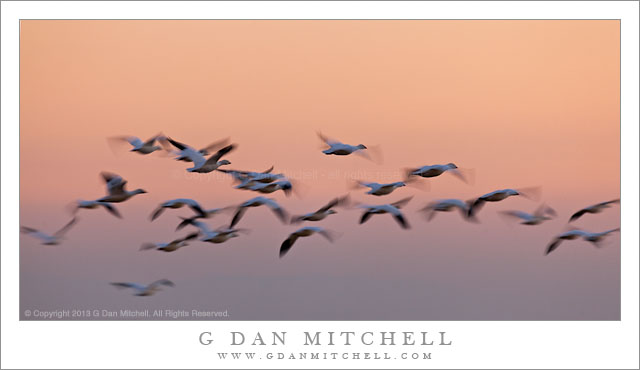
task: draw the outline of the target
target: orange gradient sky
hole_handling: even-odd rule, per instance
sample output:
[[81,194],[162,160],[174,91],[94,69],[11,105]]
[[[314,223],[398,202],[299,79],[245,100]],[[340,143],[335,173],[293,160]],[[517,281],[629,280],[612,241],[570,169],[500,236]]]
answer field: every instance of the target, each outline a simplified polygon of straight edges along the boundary
[[[189,301],[198,307],[211,307],[210,301],[196,292],[224,280],[210,291],[241,319],[619,319],[619,236],[601,251],[575,241],[548,257],[541,256],[547,242],[564,229],[570,212],[591,204],[620,197],[619,21],[31,21],[20,22],[20,224],[54,232],[71,217],[64,208],[75,199],[94,199],[105,195],[98,173],[104,169],[124,176],[132,190],[139,187],[149,192],[117,206],[126,218],[119,221],[101,210],[80,212],[81,220],[61,247],[45,248],[29,236],[21,236],[21,304],[54,307],[65,305],[154,306],[107,286],[107,281],[170,278],[180,287],[153,298],[167,306]],[[161,132],[198,148],[228,136],[239,148],[227,156],[233,169],[262,170],[272,166],[298,180],[301,196],[271,195],[292,213],[309,212],[350,191],[355,200],[376,204],[415,195],[406,210],[412,229],[404,232],[388,216],[377,216],[364,225],[357,225],[358,211],[344,211],[322,224],[343,234],[334,245],[314,237],[301,240],[284,260],[277,260],[278,246],[297,227],[279,224],[266,209],[251,210],[240,225],[256,230],[221,246],[195,245],[172,254],[138,253],[140,242],[172,240],[177,217],[189,211],[169,211],[153,224],[146,218],[157,204],[171,198],[192,197],[209,208],[235,204],[257,194],[233,189],[228,177],[185,173],[188,165],[154,154],[146,156],[110,150],[106,137],[131,134],[144,139]],[[480,214],[481,225],[468,225],[455,214],[440,214],[429,224],[416,211],[437,197],[468,199],[497,189],[541,186],[542,199],[559,212],[559,219],[536,227],[504,224],[495,211],[510,209],[532,211],[540,203],[518,198],[487,205]],[[349,187],[348,176],[374,181],[399,181],[401,168],[450,163],[475,171],[475,182],[469,186],[446,174],[431,181],[428,193],[407,186],[386,197],[371,197]],[[380,148],[385,160],[379,165],[357,156],[323,156],[316,131],[350,144]],[[618,206],[602,214],[587,216],[576,225],[595,232],[619,226]],[[214,227],[228,222],[226,215],[208,222]],[[345,303],[332,306],[322,303],[324,298]],[[399,308],[396,302],[409,300],[411,308]],[[258,294],[262,305],[246,297]],[[282,286],[283,281],[295,281],[296,286]]]

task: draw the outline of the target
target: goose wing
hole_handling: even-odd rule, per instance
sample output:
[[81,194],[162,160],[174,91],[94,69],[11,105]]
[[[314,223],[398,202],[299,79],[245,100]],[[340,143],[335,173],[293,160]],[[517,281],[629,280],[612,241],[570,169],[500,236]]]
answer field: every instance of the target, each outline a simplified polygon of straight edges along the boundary
[[108,203],[105,203],[99,202],[100,205],[104,207],[107,211],[113,215],[118,218],[122,218],[122,217],[118,210],[112,205]]
[[142,285],[136,283],[124,282],[111,282],[110,284],[115,287],[120,289],[127,288],[132,288],[136,290],[143,291],[147,288],[146,287]]
[[336,206],[346,205],[348,202],[348,196],[344,196],[344,197],[335,198],[326,205],[318,210],[317,212],[319,213],[323,213]]
[[158,286],[158,285],[162,285],[172,287],[176,286],[175,285],[173,282],[167,279],[161,279],[159,280],[158,280],[149,284],[149,288],[154,288]]
[[245,213],[247,208],[242,206],[240,207],[239,207],[234,216],[230,224],[230,228],[233,228],[234,224],[235,226],[243,216]]
[[549,244],[545,251],[545,255],[547,255],[556,249],[562,241],[562,239],[558,238],[556,238]]
[[200,150],[201,153],[209,153],[223,146],[227,145],[230,140],[229,138],[226,138],[222,139],[212,143],[205,147],[201,149]]
[[296,233],[292,233],[281,245],[279,253],[279,258],[283,258],[286,255],[293,245],[298,238],[299,237]]
[[367,211],[362,214],[364,215],[362,215],[359,223],[361,224],[365,223],[368,219],[370,219],[373,214],[370,210]]
[[587,213],[587,210],[585,209],[581,209],[573,214],[570,218],[569,222],[575,221],[576,220],[582,216],[586,213]]
[[278,203],[273,200],[269,199],[263,199],[263,204],[269,207],[283,223],[286,223],[287,215],[285,211]]
[[395,220],[399,223],[401,227],[405,229],[409,229],[410,227],[403,214],[396,208],[397,209],[393,209],[391,213],[392,213]]
[[232,144],[221,149],[216,153],[211,156],[206,162],[206,164],[214,164],[218,162],[222,156],[223,156],[231,151],[236,148],[236,145]]
[[77,219],[76,217],[73,217],[70,221],[59,230],[56,232],[55,232],[53,236],[57,238],[62,236],[76,223]]

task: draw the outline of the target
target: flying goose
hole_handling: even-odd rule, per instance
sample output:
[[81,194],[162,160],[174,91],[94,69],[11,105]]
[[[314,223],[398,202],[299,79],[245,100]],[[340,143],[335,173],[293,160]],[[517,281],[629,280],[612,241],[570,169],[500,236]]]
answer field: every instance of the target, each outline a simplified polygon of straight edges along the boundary
[[431,221],[437,212],[449,212],[458,209],[465,220],[470,221],[476,221],[475,218],[471,217],[468,215],[470,204],[461,200],[457,199],[442,199],[430,203],[421,210],[422,211],[426,212],[427,221]]
[[367,182],[357,181],[356,183],[361,186],[370,188],[371,189],[365,193],[368,194],[379,196],[385,195],[389,194],[398,188],[406,186],[405,182],[396,182],[384,184],[373,182]]
[[176,239],[170,242],[166,243],[143,243],[140,249],[141,251],[145,250],[149,250],[153,249],[166,252],[172,252],[177,250],[188,245],[187,241],[197,238],[200,234],[197,232],[190,234],[183,238]]
[[163,136],[159,134],[150,138],[144,142],[137,137],[133,136],[125,136],[108,138],[110,142],[118,142],[127,141],[133,148],[129,151],[136,152],[143,155],[149,154],[162,149],[160,146],[154,145],[157,139],[159,142]]
[[571,230],[563,233],[555,237],[546,249],[545,254],[546,255],[557,249],[560,243],[564,240],[573,240],[578,238],[582,238],[586,241],[590,242],[594,244],[594,246],[599,247],[599,242],[605,237],[609,234],[615,232],[619,232],[621,228],[615,228],[607,231],[596,233],[592,233],[580,230]]
[[[204,157],[208,155],[222,147],[227,146],[229,142],[229,138],[222,139],[211,144],[199,150],[185,144],[172,139],[173,143],[166,137],[163,136],[158,140],[167,152],[171,153],[176,155],[176,160],[181,161],[192,162],[192,160],[187,153],[198,153]],[[171,145],[179,149],[178,152],[172,149]],[[182,147],[182,148],[176,146],[176,144]]]
[[377,205],[360,205],[359,207],[366,210],[363,214],[360,220],[360,224],[362,224],[368,220],[372,215],[377,214],[381,214],[388,213],[393,215],[394,219],[399,223],[401,227],[406,229],[411,228],[403,215],[400,211],[400,208],[410,201],[413,197],[408,197],[394,203],[389,204]]
[[483,206],[485,202],[495,202],[503,200],[511,196],[522,195],[519,191],[512,189],[503,189],[491,192],[481,196],[474,200],[470,207],[468,209],[468,216],[470,217],[474,216],[477,211]]
[[74,217],[64,226],[60,230],[56,231],[53,235],[49,235],[42,232],[36,229],[31,228],[22,226],[20,230],[23,233],[37,238],[41,240],[43,245],[56,245],[60,244],[66,232],[76,223],[77,219],[78,218]]
[[557,214],[554,209],[543,204],[531,214],[525,212],[514,210],[501,212],[502,214],[522,220],[521,224],[526,225],[536,225],[540,224],[545,221],[550,220],[558,215]]
[[236,145],[234,144],[229,145],[219,150],[207,159],[201,153],[170,138],[167,138],[170,143],[181,150],[182,155],[189,159],[193,163],[193,167],[187,169],[188,172],[207,173],[211,172],[217,169],[221,166],[230,164],[231,162],[227,160],[220,160],[222,156],[223,156],[235,149]]
[[233,176],[235,181],[241,183],[250,181],[254,182],[267,183],[273,182],[285,178],[285,174],[275,174],[271,173],[274,168],[273,166],[268,169],[262,172],[243,171],[235,170],[219,169],[218,171],[229,174]]
[[324,136],[318,132],[318,136],[323,142],[330,147],[322,151],[326,155],[337,155],[341,156],[348,155],[354,153],[360,154],[369,159],[372,159],[365,153],[361,151],[367,149],[366,145],[360,144],[356,146],[341,143],[341,142],[330,139]]
[[116,217],[121,218],[122,217],[118,210],[112,205],[108,203],[91,200],[90,201],[84,200],[77,200],[72,206],[72,213],[75,215],[79,209],[94,209],[99,207],[103,207],[110,213]]
[[241,187],[236,188],[246,188],[246,189],[262,193],[272,193],[278,190],[282,190],[288,197],[290,195],[293,188],[292,184],[290,180],[279,180],[279,181],[267,183],[263,183],[259,182],[251,184],[247,184]]
[[199,221],[189,219],[188,224],[197,227],[202,235],[200,241],[213,243],[217,244],[222,243],[230,239],[230,238],[237,237],[239,232],[249,232],[245,229],[235,229],[232,227],[227,228],[225,227],[221,227],[215,230],[211,230],[207,225]]
[[108,195],[104,197],[100,198],[95,201],[100,202],[116,203],[125,201],[134,196],[138,194],[148,193],[142,189],[137,189],[132,191],[128,191],[124,188],[128,182],[118,175],[106,172],[102,172],[101,175],[106,184],[107,188]]
[[299,223],[303,221],[319,221],[324,219],[329,215],[337,213],[333,208],[337,206],[347,205],[349,202],[349,196],[347,196],[336,198],[329,202],[328,204],[314,212],[313,212],[298,216],[291,217],[291,223]]
[[614,200],[608,201],[589,206],[582,209],[573,214],[570,218],[569,223],[576,220],[585,214],[588,213],[594,214],[602,212],[604,209],[609,208],[611,204],[619,204],[621,199],[616,199]]
[[181,217],[182,221],[178,225],[176,228],[176,232],[185,226],[189,224],[193,221],[200,219],[207,219],[221,212],[229,210],[236,207],[228,206],[226,207],[217,208],[209,209],[203,209],[204,215],[198,214],[189,218]]
[[259,196],[246,201],[239,206],[238,207],[236,213],[231,221],[230,228],[237,224],[244,214],[248,208],[253,207],[263,206],[264,205],[270,208],[282,222],[286,222],[287,215],[284,209],[275,201],[271,199]]
[[146,286],[139,284],[135,283],[123,282],[115,282],[109,283],[119,289],[131,288],[135,291],[134,296],[150,296],[161,290],[159,286],[165,286],[174,287],[175,285],[173,282],[167,279],[161,279],[150,284]]
[[307,237],[317,233],[323,236],[332,243],[333,241],[333,237],[330,232],[325,229],[318,227],[304,227],[290,234],[289,236],[281,245],[279,253],[279,258],[283,258],[288,252],[299,237]]
[[153,221],[157,218],[163,213],[165,209],[169,208],[174,209],[180,208],[184,206],[188,206],[190,208],[198,215],[202,217],[206,217],[205,212],[199,204],[199,203],[192,199],[184,198],[179,198],[177,199],[169,200],[162,203],[154,210],[150,216],[150,220]]
[[453,163],[449,163],[444,165],[429,165],[407,170],[406,175],[407,179],[411,178],[411,176],[418,176],[426,178],[436,177],[446,172],[448,172],[454,175],[461,180],[466,183],[468,182],[468,179],[463,175],[458,166]]

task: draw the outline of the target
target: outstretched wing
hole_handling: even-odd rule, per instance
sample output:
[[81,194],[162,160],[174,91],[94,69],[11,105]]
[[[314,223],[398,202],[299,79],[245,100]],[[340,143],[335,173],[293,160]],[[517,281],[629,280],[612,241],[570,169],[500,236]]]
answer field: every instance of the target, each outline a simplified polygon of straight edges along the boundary
[[556,238],[547,248],[545,252],[545,255],[547,255],[553,251],[558,247],[562,240],[563,239]]
[[62,236],[76,223],[77,219],[76,217],[73,217],[70,221],[59,230],[55,233],[54,232],[54,237],[56,237],[57,238]]
[[366,211],[362,216],[360,220],[360,224],[362,224],[368,220],[373,214],[372,212]]
[[221,149],[216,153],[209,158],[206,162],[208,164],[214,164],[218,162],[222,156],[223,156],[235,149],[236,145],[232,144]]
[[286,255],[293,245],[298,238],[297,234],[293,233],[282,243],[280,249],[279,254],[279,258],[283,258]]
[[578,211],[571,216],[569,222],[575,221],[576,220],[582,216],[587,212],[586,209],[581,209],[583,210]]
[[102,202],[98,203],[103,206],[107,211],[113,215],[118,218],[122,218],[122,217],[118,210],[112,205],[108,203],[100,203]]
[[230,228],[234,228],[232,227],[237,224],[242,217],[246,211],[246,207],[239,207],[232,220],[230,224]]
[[219,148],[223,146],[227,145],[230,140],[229,138],[225,138],[218,141],[212,143],[205,147],[201,149],[200,150],[201,153],[206,154],[218,149]]
[[167,137],[167,140],[175,147],[181,150],[184,150],[188,148],[189,146],[185,144],[179,142],[169,137]]

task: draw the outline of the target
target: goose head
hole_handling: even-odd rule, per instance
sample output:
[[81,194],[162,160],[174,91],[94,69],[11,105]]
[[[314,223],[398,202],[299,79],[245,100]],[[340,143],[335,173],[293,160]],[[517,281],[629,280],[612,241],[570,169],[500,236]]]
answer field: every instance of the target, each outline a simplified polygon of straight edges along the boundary
[[148,192],[143,189],[139,189],[141,188],[135,190],[131,193],[136,194],[141,194],[146,193]]
[[451,169],[456,169],[458,168],[457,165],[456,165],[453,163],[448,163],[447,166]]
[[218,162],[218,165],[227,165],[231,164],[231,162],[225,159],[226,160],[222,160]]
[[359,144],[357,147],[357,148],[362,149],[366,149],[368,148],[364,145],[363,144]]
[[338,212],[334,211],[336,210],[330,209],[325,212],[328,215],[332,214],[336,214]]

